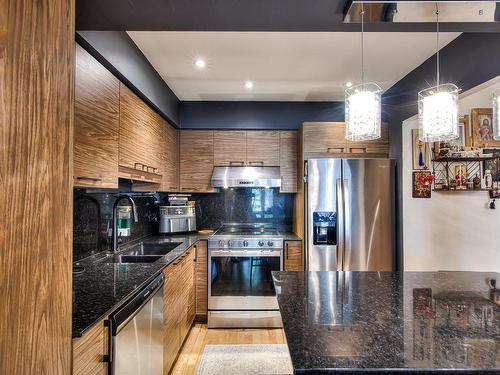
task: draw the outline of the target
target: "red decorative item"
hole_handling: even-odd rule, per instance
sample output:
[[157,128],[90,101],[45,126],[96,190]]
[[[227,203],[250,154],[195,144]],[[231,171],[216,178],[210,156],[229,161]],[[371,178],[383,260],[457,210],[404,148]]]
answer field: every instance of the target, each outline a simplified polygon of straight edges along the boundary
[[429,171],[413,171],[413,181],[412,198],[431,198],[431,189],[434,178],[433,174]]

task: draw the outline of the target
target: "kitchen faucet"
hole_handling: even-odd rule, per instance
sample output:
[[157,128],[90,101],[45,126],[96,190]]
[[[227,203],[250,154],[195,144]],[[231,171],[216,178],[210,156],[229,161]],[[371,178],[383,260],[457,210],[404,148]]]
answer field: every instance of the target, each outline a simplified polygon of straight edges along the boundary
[[113,206],[112,215],[112,251],[115,252],[117,251],[117,207],[120,200],[125,199],[131,203],[132,207],[132,215],[134,222],[138,222],[138,218],[136,205],[134,201],[130,196],[126,195],[121,195],[116,198]]

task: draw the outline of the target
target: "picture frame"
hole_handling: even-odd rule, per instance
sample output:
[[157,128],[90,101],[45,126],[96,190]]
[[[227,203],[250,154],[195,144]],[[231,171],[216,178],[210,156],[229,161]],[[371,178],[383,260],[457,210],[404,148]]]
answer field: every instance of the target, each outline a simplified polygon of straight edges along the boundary
[[431,191],[432,185],[431,183],[427,184],[421,184],[421,177],[427,177],[431,176],[431,171],[424,171],[413,171],[412,178],[412,198],[431,198]]
[[494,147],[500,147],[500,141],[495,141],[493,138],[493,129],[492,108],[476,108],[471,110],[471,126],[472,130],[473,146],[481,148]]
[[[492,181],[495,182],[499,182],[500,180],[500,160],[498,159],[493,159],[489,160],[485,160],[483,163],[483,169],[482,173],[483,177],[486,170],[490,170],[492,177]],[[483,154],[496,154],[500,155],[500,148],[487,148],[483,149]]]
[[430,150],[429,143],[423,142],[419,140],[419,129],[411,129],[412,139],[412,156],[413,170],[421,170],[428,169],[430,165],[431,158],[431,154]]

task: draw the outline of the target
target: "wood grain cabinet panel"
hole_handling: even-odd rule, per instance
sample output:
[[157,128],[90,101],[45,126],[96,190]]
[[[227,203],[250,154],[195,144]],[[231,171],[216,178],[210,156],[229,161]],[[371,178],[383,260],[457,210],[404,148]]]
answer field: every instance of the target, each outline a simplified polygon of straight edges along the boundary
[[381,123],[381,137],[378,139],[370,141],[347,141],[347,152],[355,154],[355,153],[370,154],[376,154],[389,155],[389,129],[387,123]]
[[246,148],[247,144],[246,139],[247,135],[247,131],[214,131],[214,165],[218,166],[239,165],[244,165],[246,162]]
[[162,182],[161,191],[174,192],[179,191],[179,135],[177,130],[162,118],[163,134],[163,140],[160,146],[163,152],[164,159],[163,159],[161,168]]
[[287,193],[297,193],[297,131],[280,131],[279,134],[280,138],[279,151],[279,161],[281,177],[282,177],[280,192]]
[[181,130],[180,135],[180,145],[179,150],[180,158],[180,190],[187,192],[212,192],[216,190],[211,185],[211,177],[214,164],[214,131]]
[[104,322],[102,320],[81,337],[73,340],[73,375],[108,375],[108,363],[104,361],[104,356],[109,355],[109,351],[108,336],[109,338],[108,328],[104,326]]
[[347,147],[347,142],[345,138],[345,123],[341,122],[323,122],[319,123],[303,123],[303,142],[304,154],[329,154],[333,156],[336,154],[341,154],[345,152]]
[[304,256],[302,248],[302,241],[285,241],[284,244],[285,248],[284,269],[286,271],[298,271],[296,272],[304,271]]
[[144,102],[129,89],[124,84],[120,83],[120,117],[119,140],[119,165],[125,167],[136,169],[140,169],[159,174],[163,157],[162,158],[161,143],[163,135],[162,123],[159,116]]
[[246,158],[247,165],[256,166],[262,165],[267,166],[279,166],[280,158],[280,135],[278,131],[247,131]]
[[175,261],[164,270],[165,281],[164,282],[164,329],[163,333],[164,345],[164,374],[168,374],[172,367],[176,359],[180,346],[180,327],[179,323],[180,305],[180,291],[181,289],[178,278],[179,278],[178,266]]
[[86,51],[76,44],[75,98],[74,156],[74,166],[73,177],[75,186],[118,188],[118,139],[119,117],[119,80],[115,77]]
[[196,316],[204,320],[207,318],[208,306],[208,279],[207,275],[208,271],[208,260],[207,241],[201,240],[196,243],[195,248],[195,277],[196,299]]

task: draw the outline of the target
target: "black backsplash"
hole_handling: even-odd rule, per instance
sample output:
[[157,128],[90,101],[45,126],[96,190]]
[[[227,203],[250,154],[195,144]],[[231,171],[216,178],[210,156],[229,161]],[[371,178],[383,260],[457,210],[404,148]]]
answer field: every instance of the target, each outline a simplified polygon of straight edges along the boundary
[[[192,194],[190,200],[196,200],[197,229],[216,229],[225,222],[251,223],[255,222],[272,224],[280,231],[292,231],[294,194],[280,194],[277,189],[246,188],[244,189],[225,189],[218,193]],[[115,191],[103,192],[88,192],[84,189],[75,189],[74,198],[73,259],[76,261],[103,251],[111,251],[110,230],[112,224],[112,208],[116,198],[120,193]],[[121,244],[153,234],[158,233],[159,204],[168,205],[168,195],[163,193],[154,194],[126,193],[132,196],[136,204],[139,221],[131,224],[131,236],[119,239]]]
[[[74,194],[73,255],[74,262],[99,252],[111,250],[111,238],[108,236],[109,230],[112,226],[112,208],[117,196],[121,194],[114,192],[98,192],[86,193],[86,189],[75,189]],[[139,221],[131,224],[131,235],[127,237],[121,237],[118,242],[121,244],[158,232],[158,210],[159,194],[148,194],[126,193],[132,196],[136,204]],[[130,205],[127,201],[123,200],[123,205]]]
[[252,223],[269,223],[274,225],[278,230],[285,231],[291,231],[293,223],[293,216],[294,194],[280,194],[277,189],[249,188],[233,189],[223,189],[220,193],[193,194],[191,198],[197,201],[196,205],[197,225],[197,229],[217,229],[223,222]]

